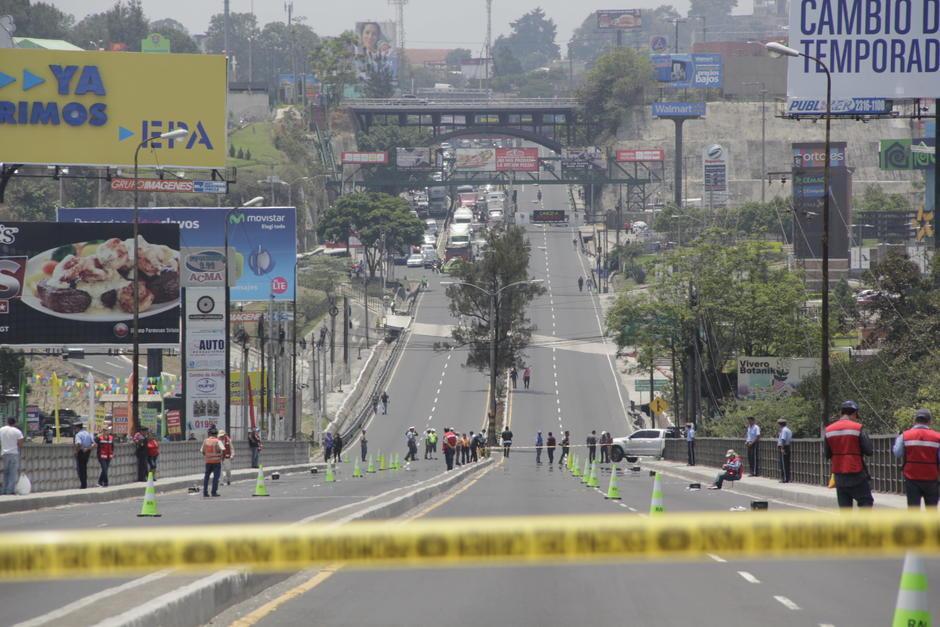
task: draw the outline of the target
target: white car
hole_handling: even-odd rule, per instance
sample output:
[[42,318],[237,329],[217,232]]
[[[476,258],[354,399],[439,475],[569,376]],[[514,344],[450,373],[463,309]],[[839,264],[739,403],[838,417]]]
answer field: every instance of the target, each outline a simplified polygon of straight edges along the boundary
[[496,209],[494,210],[490,210],[488,214],[490,222],[500,222],[504,219],[504,214],[502,210]]
[[436,245],[437,240],[435,235],[430,233],[425,233],[423,237],[423,244],[432,246]]
[[641,429],[626,437],[614,438],[610,451],[611,461],[618,463],[625,458],[628,462],[633,463],[637,461],[639,457],[650,457],[659,458],[663,456],[666,438],[673,435],[665,429]]
[[406,261],[406,266],[410,268],[424,268],[424,258],[422,254],[411,254]]
[[433,234],[438,234],[438,226],[437,221],[432,219],[425,220],[425,227],[427,232]]

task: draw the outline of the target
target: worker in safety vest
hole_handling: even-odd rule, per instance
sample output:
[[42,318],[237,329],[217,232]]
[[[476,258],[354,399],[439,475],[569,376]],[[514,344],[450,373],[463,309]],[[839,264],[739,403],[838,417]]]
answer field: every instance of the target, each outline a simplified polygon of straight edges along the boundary
[[919,409],[915,415],[915,424],[896,438],[893,450],[895,456],[903,460],[903,469],[905,490],[909,507],[919,509],[922,499],[927,507],[937,507],[940,499],[940,485],[937,480],[940,475],[940,433],[931,429],[932,413],[927,409]]
[[102,429],[99,435],[95,437],[97,456],[100,468],[100,472],[98,482],[98,487],[108,487],[109,483],[108,471],[111,463],[114,457],[114,437],[112,433],[112,428],[110,424],[106,424]]
[[221,473],[222,462],[224,454],[224,446],[222,442],[218,437],[218,430],[214,426],[209,428],[207,437],[202,444],[200,451],[204,455],[205,467],[203,493],[204,498],[210,496],[208,489],[210,475],[212,475],[213,481],[211,496],[215,497],[220,496],[218,489]]
[[858,406],[854,401],[846,400],[840,407],[840,417],[825,428],[825,441],[826,457],[831,460],[831,469],[834,476],[839,508],[853,508],[853,501],[860,507],[872,507],[874,503],[870,483],[870,476],[865,465],[863,457],[872,455],[873,450],[871,441],[858,421]]

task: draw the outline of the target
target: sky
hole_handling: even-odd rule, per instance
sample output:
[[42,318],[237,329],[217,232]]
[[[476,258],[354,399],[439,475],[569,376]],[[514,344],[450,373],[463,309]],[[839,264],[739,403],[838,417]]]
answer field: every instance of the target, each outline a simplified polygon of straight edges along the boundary
[[[485,0],[410,0],[405,8],[406,46],[416,48],[442,48],[463,47],[479,53],[485,36]],[[688,0],[637,0],[627,3],[604,0],[493,0],[493,39],[509,31],[509,22],[540,5],[558,26],[558,43],[563,45],[590,12],[600,9],[629,8],[651,9],[662,4],[671,4],[683,15],[688,9]],[[383,21],[393,19],[395,9],[385,0],[293,0],[294,15],[306,17],[306,22],[319,35],[334,35],[353,27],[356,21],[371,20]],[[193,33],[205,32],[211,15],[223,12],[223,0],[143,0],[144,12],[152,20],[170,17],[180,21]],[[235,12],[254,12],[260,24],[286,20],[285,0],[230,0],[230,11]],[[44,0],[73,15],[79,20],[87,14],[104,11],[113,6],[115,0]],[[736,12],[750,11],[750,0],[740,0]]]

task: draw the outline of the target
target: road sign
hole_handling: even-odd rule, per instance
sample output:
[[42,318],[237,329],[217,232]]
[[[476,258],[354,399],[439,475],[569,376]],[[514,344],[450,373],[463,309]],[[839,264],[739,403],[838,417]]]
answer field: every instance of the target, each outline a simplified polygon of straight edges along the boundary
[[[635,379],[635,392],[649,392],[650,388],[650,384],[649,379]],[[653,382],[655,391],[662,390],[667,388],[669,381],[666,379],[654,379]]]
[[657,397],[650,403],[650,407],[653,412],[657,414],[661,414],[669,409],[669,403],[661,397]]

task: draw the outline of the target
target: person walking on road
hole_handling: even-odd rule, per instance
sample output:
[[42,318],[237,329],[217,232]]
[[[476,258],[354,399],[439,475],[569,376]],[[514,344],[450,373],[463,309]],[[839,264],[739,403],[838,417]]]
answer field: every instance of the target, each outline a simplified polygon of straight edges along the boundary
[[927,508],[937,508],[940,497],[940,485],[937,480],[940,475],[940,433],[931,429],[932,413],[927,409],[918,409],[915,415],[914,425],[897,437],[893,449],[894,455],[903,461],[903,468],[905,491],[909,508],[920,509],[922,500]]
[[696,466],[695,450],[696,438],[696,431],[694,422],[688,422],[686,428],[687,456],[687,466]]
[[544,445],[543,437],[541,431],[538,431],[535,441],[536,459],[536,464],[541,466],[541,459],[542,449]]
[[530,385],[531,375],[531,366],[526,366],[523,372],[523,381],[525,389],[529,389]]
[[375,393],[372,398],[372,402],[373,414],[378,414],[379,397],[378,393]]
[[509,373],[512,389],[516,389],[517,387],[518,372],[515,366],[511,366]]
[[463,448],[461,439],[460,434],[455,431],[456,439],[456,447],[454,457],[454,461],[455,465],[460,466],[462,465],[462,460],[461,462]]
[[570,431],[565,430],[561,443],[561,453],[559,459],[559,467],[561,467],[565,461],[569,454],[570,440]]
[[439,437],[435,429],[431,427],[430,441],[431,445],[431,449],[432,459],[437,459],[437,448]]
[[383,410],[383,415],[387,414],[388,405],[389,401],[389,396],[386,390],[382,392],[381,399]]
[[760,426],[756,422],[754,417],[747,417],[746,446],[749,470],[752,476],[759,476],[759,445],[761,434]]
[[579,289],[579,292],[583,292],[584,282],[584,278],[581,276],[579,276],[577,281]]
[[100,472],[97,484],[100,487],[108,487],[109,483],[108,473],[111,461],[114,457],[114,437],[112,434],[110,425],[106,425],[102,429],[99,435],[95,437],[97,459],[100,467]]
[[332,458],[333,440],[333,436],[331,432],[325,430],[324,434],[322,444],[323,442],[324,462],[329,463]]
[[590,434],[586,439],[586,443],[588,450],[588,459],[589,463],[593,463],[596,458],[597,445],[597,441],[596,430],[592,430]]
[[465,465],[470,462],[470,441],[466,433],[461,435],[461,451],[462,461]]
[[368,443],[366,436],[366,430],[362,428],[360,440],[360,446],[361,460],[364,464],[367,461]]
[[741,459],[733,449],[729,449],[726,453],[726,460],[722,468],[723,472],[716,477],[715,482],[708,489],[721,490],[724,481],[733,481],[740,480],[742,475],[742,469],[743,463]]
[[226,486],[231,485],[231,475],[234,457],[234,446],[231,437],[224,431],[219,431],[219,439],[223,447],[222,473],[224,476]]
[[2,495],[12,495],[16,493],[16,484],[19,478],[20,454],[25,441],[23,433],[16,425],[16,417],[7,417],[6,425],[0,428],[0,456],[3,462],[4,471]]
[[149,429],[146,427],[141,427],[138,432],[134,434],[132,440],[135,446],[135,454],[137,465],[137,482],[147,482],[148,462],[147,440],[149,439]]
[[548,432],[548,435],[546,441],[546,450],[548,457],[548,461],[550,468],[553,463],[554,454],[555,450],[557,444],[556,439],[552,432]]
[[873,454],[872,442],[858,421],[858,406],[853,400],[847,400],[840,406],[840,417],[825,428],[825,445],[826,457],[831,460],[831,468],[834,478],[839,508],[852,508],[856,502],[860,508],[873,506],[874,500],[871,492],[870,477],[863,458]]
[[453,430],[449,427],[445,427],[442,447],[445,458],[446,469],[449,471],[454,469],[454,459],[457,443],[457,437]]
[[209,486],[210,475],[212,478],[212,487],[211,496],[216,497],[220,496],[218,490],[221,472],[221,468],[224,451],[224,447],[218,436],[218,431],[214,426],[209,428],[207,437],[203,442],[200,449],[201,454],[204,456],[205,467],[203,489],[203,497],[210,497]]
[[431,437],[432,431],[430,428],[426,430],[424,438],[424,443],[425,447],[424,452],[424,459],[427,460],[431,459]]
[[786,420],[781,418],[777,422],[780,428],[778,435],[777,442],[778,455],[780,468],[781,483],[789,483],[791,479],[791,445],[793,436]]
[[263,445],[260,433],[260,429],[256,426],[249,432],[248,439],[251,455],[251,468],[258,468],[260,464],[260,456]]
[[337,431],[333,439],[333,459],[334,463],[342,463],[341,455],[344,443],[341,433],[337,429]]
[[610,447],[612,443],[612,436],[607,432],[603,430],[599,438],[600,448],[600,459],[601,463],[610,463]]
[[479,438],[477,433],[476,435],[473,431],[469,431],[469,458],[470,462],[477,462],[479,458]]
[[501,435],[501,439],[504,455],[507,459],[509,457],[510,451],[512,445],[512,441],[513,435],[511,431],[507,425],[503,431]]
[[412,461],[416,461],[418,433],[413,425],[406,433],[406,443],[408,451],[404,459],[405,462]]
[[82,423],[73,423],[73,428],[78,428],[79,430],[74,437],[74,448],[77,466],[77,472],[80,485],[80,489],[87,489],[87,467],[91,452],[95,445],[94,440],[90,433],[84,429]]

